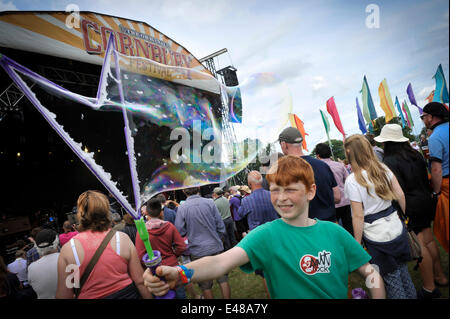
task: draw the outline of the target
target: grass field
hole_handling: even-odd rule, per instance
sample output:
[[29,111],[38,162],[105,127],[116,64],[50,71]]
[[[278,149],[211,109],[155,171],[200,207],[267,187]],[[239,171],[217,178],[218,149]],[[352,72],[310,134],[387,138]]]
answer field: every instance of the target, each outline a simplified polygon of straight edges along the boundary
[[[262,278],[254,274],[247,274],[239,269],[234,269],[229,275],[229,281],[231,289],[231,297],[234,299],[266,299],[267,297]],[[368,292],[363,279],[358,273],[355,272],[349,275],[349,283],[352,289],[360,287],[365,289]],[[416,288],[417,289],[423,286],[419,271],[413,270],[415,263],[411,262],[409,266],[410,273]],[[441,260],[442,266],[447,277],[449,276],[449,258],[447,253],[439,246],[441,253]],[[217,299],[222,298],[218,284],[215,281],[213,288],[214,295]],[[449,287],[439,288],[443,296],[440,298],[449,299]],[[197,285],[195,288],[198,293],[200,291]]]

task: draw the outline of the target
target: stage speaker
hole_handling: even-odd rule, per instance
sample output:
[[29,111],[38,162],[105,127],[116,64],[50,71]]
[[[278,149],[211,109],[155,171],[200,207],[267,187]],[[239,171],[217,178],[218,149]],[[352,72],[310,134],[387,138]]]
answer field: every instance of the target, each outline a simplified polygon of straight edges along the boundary
[[227,67],[222,69],[216,72],[219,74],[223,76],[224,80],[226,86],[235,86],[239,85],[239,84],[236,72],[237,71],[234,67],[230,66]]

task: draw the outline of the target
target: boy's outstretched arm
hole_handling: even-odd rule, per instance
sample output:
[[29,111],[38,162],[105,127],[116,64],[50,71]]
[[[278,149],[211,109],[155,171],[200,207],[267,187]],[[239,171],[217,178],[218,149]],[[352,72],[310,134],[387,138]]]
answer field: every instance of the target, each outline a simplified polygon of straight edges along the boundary
[[386,297],[384,282],[381,276],[371,263],[367,263],[362,266],[358,268],[358,271],[365,280],[366,287],[369,289],[372,299],[385,299]]
[[[185,267],[194,271],[191,282],[199,282],[218,278],[235,268],[250,262],[247,254],[241,247],[235,247],[221,254],[214,256],[208,256],[184,265]],[[169,290],[181,284],[181,279],[177,267],[163,266],[159,266],[156,270],[157,276],[153,276],[149,268],[145,271],[143,276],[144,280],[144,284],[152,294],[159,296],[164,295]],[[167,282],[161,281],[159,277],[163,278]]]

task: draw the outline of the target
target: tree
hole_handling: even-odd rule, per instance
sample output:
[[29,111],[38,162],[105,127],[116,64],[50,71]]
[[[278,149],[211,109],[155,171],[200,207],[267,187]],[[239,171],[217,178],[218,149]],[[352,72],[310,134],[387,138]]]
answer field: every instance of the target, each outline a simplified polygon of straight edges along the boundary
[[[258,152],[256,158],[251,162],[242,170],[227,181],[228,186],[239,185],[247,185],[247,176],[250,171],[255,170],[260,171],[262,164],[260,160],[264,158],[263,162],[267,161],[270,157],[271,154],[276,153],[275,146],[272,144],[268,144],[264,147],[260,147],[263,143],[257,139],[257,148]],[[245,149],[245,156],[248,156],[248,149]]]

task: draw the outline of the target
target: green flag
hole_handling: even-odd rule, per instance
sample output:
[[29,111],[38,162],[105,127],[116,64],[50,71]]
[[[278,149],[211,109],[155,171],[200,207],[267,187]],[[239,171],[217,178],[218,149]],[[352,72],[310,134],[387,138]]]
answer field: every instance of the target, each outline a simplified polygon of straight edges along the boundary
[[363,115],[367,123],[372,123],[372,120],[376,120],[377,116],[373,102],[370,91],[367,81],[366,76],[364,76],[363,81],[363,85],[361,90],[362,96],[363,111]]
[[322,117],[323,123],[325,127],[326,132],[328,141],[332,155],[333,160],[336,160],[334,154],[331,142],[329,136],[330,125],[326,116],[322,110],[320,110],[321,115]]
[[321,109],[320,111],[322,118],[325,128],[327,136],[328,136],[330,128],[330,125],[326,116]]
[[408,118],[410,122],[410,128],[414,127],[414,125],[412,117],[407,103],[405,99],[404,102],[404,108],[407,114]]

